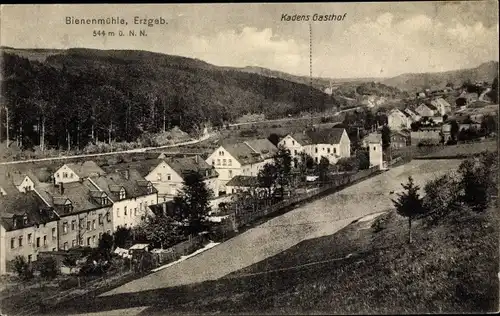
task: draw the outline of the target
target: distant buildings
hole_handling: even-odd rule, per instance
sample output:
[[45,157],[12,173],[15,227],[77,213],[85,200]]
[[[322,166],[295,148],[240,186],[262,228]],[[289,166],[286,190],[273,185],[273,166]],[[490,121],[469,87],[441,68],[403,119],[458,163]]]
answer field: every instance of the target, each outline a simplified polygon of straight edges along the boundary
[[394,130],[409,129],[413,120],[410,114],[409,115],[406,111],[402,111],[398,109],[395,109],[391,110],[387,117],[388,119],[388,125],[391,130]]

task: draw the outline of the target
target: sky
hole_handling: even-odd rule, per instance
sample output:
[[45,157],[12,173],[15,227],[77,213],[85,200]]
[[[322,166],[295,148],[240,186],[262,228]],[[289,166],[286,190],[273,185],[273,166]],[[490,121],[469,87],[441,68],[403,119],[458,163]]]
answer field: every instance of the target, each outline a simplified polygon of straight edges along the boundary
[[[346,78],[390,77],[405,73],[433,72],[476,67],[481,63],[499,59],[498,1],[487,1],[351,3],[209,4],[141,5],[129,4],[47,5],[6,5],[1,7],[0,45],[18,48],[55,48],[62,49],[76,47],[103,49],[136,49],[195,58],[217,65],[234,67],[257,66],[299,75],[309,75],[311,43],[313,77]],[[94,18],[123,17],[129,25],[67,25],[64,20],[69,16],[79,18]],[[283,14],[314,15],[346,15],[342,21],[282,21]],[[150,27],[133,24],[135,15],[141,18],[164,18],[169,24]],[[145,30],[148,36],[117,36],[119,29],[125,32]],[[92,36],[94,31],[115,32],[115,36]]]

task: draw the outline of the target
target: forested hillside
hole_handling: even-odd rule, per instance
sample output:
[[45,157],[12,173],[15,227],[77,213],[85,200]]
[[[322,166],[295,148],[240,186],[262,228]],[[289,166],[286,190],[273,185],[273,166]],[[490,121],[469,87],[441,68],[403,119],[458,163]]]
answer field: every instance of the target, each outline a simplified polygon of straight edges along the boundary
[[1,58],[2,62],[2,110],[0,114],[0,141],[5,141],[8,127],[10,140],[21,138],[24,148],[44,143],[45,147],[83,147],[91,141],[134,141],[144,132],[156,133],[175,126],[189,132],[196,130],[206,123],[218,125],[231,121],[247,113],[264,113],[267,119],[299,114],[304,111],[320,112],[338,105],[332,97],[316,89],[311,90],[309,86],[275,78],[220,68],[198,60],[141,51],[105,51],[85,49],[72,49],[38,58],[24,58],[10,48],[8,53],[3,49]]

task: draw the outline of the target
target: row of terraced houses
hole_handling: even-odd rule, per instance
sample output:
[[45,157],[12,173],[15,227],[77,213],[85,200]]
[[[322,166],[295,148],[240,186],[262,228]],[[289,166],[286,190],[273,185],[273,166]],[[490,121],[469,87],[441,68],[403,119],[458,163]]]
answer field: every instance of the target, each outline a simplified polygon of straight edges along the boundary
[[[132,227],[140,223],[147,214],[152,214],[149,206],[172,200],[182,189],[185,176],[193,170],[201,174],[207,187],[214,193],[213,201],[233,193],[243,183],[254,182],[259,171],[266,163],[271,162],[278,148],[267,139],[256,139],[234,144],[223,144],[204,160],[199,156],[175,158],[162,154],[155,159],[101,166],[92,161],[62,164],[54,173],[33,164],[24,164],[0,167],[0,275],[12,271],[11,262],[18,255],[24,256],[28,261],[36,261],[40,252],[64,250],[80,246],[96,247],[103,233],[112,233],[119,227]],[[332,128],[321,130],[313,130],[285,136],[278,144],[290,150],[292,156],[298,157],[300,152],[306,152],[317,162],[324,156],[333,165],[341,158],[350,156],[350,141],[344,128]]]

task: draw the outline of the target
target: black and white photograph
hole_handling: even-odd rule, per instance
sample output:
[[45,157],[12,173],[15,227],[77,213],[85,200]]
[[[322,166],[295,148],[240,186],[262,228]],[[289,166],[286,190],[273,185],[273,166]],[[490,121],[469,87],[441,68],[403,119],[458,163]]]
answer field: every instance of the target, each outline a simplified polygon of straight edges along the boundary
[[80,4],[0,4],[0,316],[55,315],[90,316],[209,315],[304,315],[459,314],[499,312],[500,288],[500,216],[498,204],[499,4],[497,0],[461,1],[274,3]]

